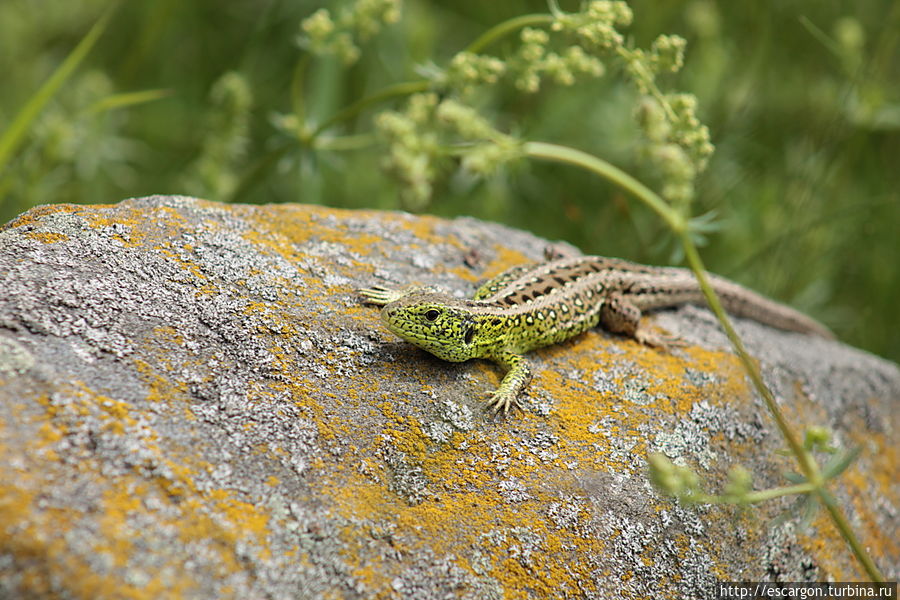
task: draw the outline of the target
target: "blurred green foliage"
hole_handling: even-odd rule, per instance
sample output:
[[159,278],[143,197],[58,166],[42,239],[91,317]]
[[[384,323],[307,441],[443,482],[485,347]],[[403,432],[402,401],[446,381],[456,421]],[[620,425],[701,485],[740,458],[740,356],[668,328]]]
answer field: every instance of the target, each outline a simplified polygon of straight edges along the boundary
[[[321,124],[350,104],[395,83],[419,80],[432,64],[443,65],[489,27],[518,15],[548,10],[541,1],[405,0],[401,19],[361,43],[357,62],[310,58],[298,42],[301,21],[324,6],[336,14],[348,3],[269,0],[230,2],[158,0],[152,3],[122,2],[96,46],[29,127],[26,137],[0,175],[0,223],[38,203],[107,203],[153,193],[187,193],[224,201],[321,203],[340,207],[403,208],[396,184],[379,168],[384,149],[374,143],[372,115],[402,105],[403,98],[378,104],[326,131],[314,150],[303,141],[304,126]],[[634,0],[634,23],[626,31],[644,48],[663,32],[688,39],[686,66],[667,83],[698,96],[700,117],[710,128],[716,151],[698,182],[695,214],[713,210],[721,227],[702,251],[710,269],[809,312],[831,326],[845,341],[900,361],[900,337],[892,310],[900,293],[900,2],[884,0],[807,2],[792,1]],[[467,214],[524,228],[544,237],[568,240],[588,252],[659,264],[669,261],[670,234],[656,216],[608,184],[577,169],[529,161],[482,181],[459,175],[438,183],[426,212],[449,216]],[[481,110],[502,128],[524,139],[561,143],[593,153],[653,184],[653,175],[640,168],[634,120],[636,93],[614,72],[569,88],[544,83],[538,93],[525,95],[511,87]],[[4,0],[0,5],[0,135],[105,11],[109,0]],[[514,51],[512,35],[485,50],[502,58]],[[577,10],[575,1],[559,0],[563,10]]]

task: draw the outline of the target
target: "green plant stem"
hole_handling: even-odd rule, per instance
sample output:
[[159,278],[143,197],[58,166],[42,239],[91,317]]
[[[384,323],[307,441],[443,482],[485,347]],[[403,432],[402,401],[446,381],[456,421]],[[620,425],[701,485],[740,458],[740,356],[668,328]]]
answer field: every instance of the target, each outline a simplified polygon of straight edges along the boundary
[[665,112],[670,122],[677,122],[677,116],[668,101],[659,89],[654,80],[654,75],[648,72],[647,68],[642,60],[635,60],[634,51],[624,47],[619,47],[616,51],[619,57],[633,69],[635,74],[640,76],[640,80]]
[[376,144],[376,136],[372,133],[362,133],[364,134],[330,137],[322,137],[317,144],[318,149],[330,151],[347,151],[358,150]]
[[690,498],[690,502],[698,504],[737,504],[756,503],[770,500],[775,498],[792,495],[808,494],[816,491],[816,487],[807,482],[801,484],[786,486],[763,490],[749,492],[739,497],[724,495],[716,495],[700,494]]
[[677,233],[686,232],[687,224],[684,218],[667,204],[655,193],[629,174],[607,162],[588,153],[568,147],[554,144],[533,141],[524,143],[523,149],[526,156],[554,162],[559,162],[581,167],[600,176],[612,182],[631,193],[655,212]]
[[[584,168],[618,185],[635,196],[663,218],[681,242],[688,264],[695,276],[707,302],[726,334],[758,394],[762,397],[780,432],[785,439],[806,478],[806,483],[768,491],[768,493],[815,493],[825,506],[835,524],[856,558],[873,581],[884,581],[883,577],[868,554],[862,546],[839,507],[825,487],[826,483],[812,454],[806,451],[793,433],[770,391],[763,381],[761,373],[734,329],[707,277],[705,266],[691,238],[686,219],[655,193],[631,176],[611,164],[585,152],[562,146],[540,142],[526,142],[523,147],[524,154],[529,157],[574,165]],[[765,491],[754,493],[764,499]]]
[[471,53],[478,53],[498,39],[514,31],[533,25],[545,25],[553,22],[555,16],[548,14],[531,14],[524,15],[502,22],[488,30],[467,46],[463,51]]
[[854,555],[863,566],[868,576],[875,582],[884,582],[885,579],[868,553],[857,538],[853,529],[834,498],[825,488],[821,487],[815,491],[831,517],[833,522],[849,546]]
[[309,136],[309,141],[313,140],[326,129],[337,123],[353,117],[369,106],[394,97],[409,95],[428,90],[432,83],[426,79],[417,81],[405,82],[387,87],[367,97],[361,99],[334,114],[318,126]]
[[815,490],[814,486],[808,482],[800,484],[750,492],[740,498],[748,503],[755,503],[765,501],[784,496],[793,495],[807,494]]
[[821,479],[816,463],[810,457],[794,434],[780,410],[771,392],[765,384],[755,362],[750,356],[740,338],[735,331],[708,279],[704,265],[695,246],[686,231],[679,236],[689,266],[694,273],[708,304],[722,327],[749,376],[754,387],[763,399],[776,422],[777,427],[786,440],[791,451],[798,459],[801,469],[808,480],[814,483],[816,479]]
[[299,123],[303,123],[306,118],[305,110],[304,83],[310,60],[310,54],[303,54],[294,67],[290,89],[292,108],[293,112]]
[[807,480],[807,484],[826,507],[835,525],[859,562],[873,581],[880,582],[885,580],[874,563],[857,538],[852,528],[840,508],[825,487],[826,483],[812,454],[804,449],[788,425],[771,392],[765,384],[757,366],[746,350],[741,339],[734,330],[727,315],[724,310],[708,279],[704,265],[694,244],[690,239],[689,232],[685,231],[680,234],[681,243],[689,265],[696,277],[709,306],[722,326],[727,336],[750,378],[753,385],[766,404],[782,435],[788,444]]
[[291,150],[296,146],[296,142],[292,141],[284,141],[257,159],[249,168],[244,171],[238,184],[228,197],[221,199],[225,202],[232,203],[241,201],[244,197],[258,182],[262,180],[263,176],[281,160]]

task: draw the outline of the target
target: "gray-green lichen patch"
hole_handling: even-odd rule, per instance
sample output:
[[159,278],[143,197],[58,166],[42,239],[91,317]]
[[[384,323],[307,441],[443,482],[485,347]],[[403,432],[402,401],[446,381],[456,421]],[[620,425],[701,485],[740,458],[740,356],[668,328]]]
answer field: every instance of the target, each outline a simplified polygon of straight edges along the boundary
[[[498,369],[481,363],[448,364],[391,337],[372,308],[360,305],[357,287],[429,283],[461,296],[515,262],[540,259],[546,243],[529,234],[467,218],[450,221],[397,213],[343,211],[300,205],[244,206],[157,195],[108,206],[44,206],[0,228],[0,597],[127,598],[608,598],[710,598],[717,579],[856,579],[860,574],[830,524],[822,516],[803,532],[790,521],[774,530],[764,526],[790,504],[775,501],[747,514],[716,506],[686,510],[655,494],[646,477],[646,452],[657,449],[703,473],[711,487],[721,487],[732,464],[745,464],[759,487],[784,484],[782,442],[706,310],[690,307],[650,317],[654,325],[681,335],[693,345],[672,353],[661,352],[596,331],[529,356],[535,375],[520,412],[501,420],[484,413],[484,400],[497,383]],[[742,320],[736,324],[793,423],[830,427],[844,446],[864,445],[863,455],[835,487],[834,493],[888,577],[898,577],[898,410],[900,375],[896,366],[836,343],[807,339]]]
[[33,355],[21,344],[11,337],[4,335],[0,335],[0,377],[9,377],[23,373],[32,367],[35,362]]

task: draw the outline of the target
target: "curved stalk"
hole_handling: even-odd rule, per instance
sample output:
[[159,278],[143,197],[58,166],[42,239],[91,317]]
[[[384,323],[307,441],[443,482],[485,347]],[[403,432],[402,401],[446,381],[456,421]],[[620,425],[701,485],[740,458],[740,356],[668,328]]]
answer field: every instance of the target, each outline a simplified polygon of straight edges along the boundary
[[531,14],[524,15],[502,22],[488,30],[465,48],[464,52],[477,53],[498,39],[512,32],[525,27],[535,25],[545,25],[553,22],[554,18],[551,14]]
[[654,192],[632,176],[611,164],[588,153],[565,146],[541,142],[525,142],[524,147],[524,153],[529,157],[579,166],[615,184],[629,192],[640,200],[660,216],[677,235],[687,231],[687,224],[684,218]]
[[765,501],[784,496],[806,494],[814,491],[815,487],[809,483],[804,483],[795,485],[750,492],[743,497],[748,503],[755,503]]

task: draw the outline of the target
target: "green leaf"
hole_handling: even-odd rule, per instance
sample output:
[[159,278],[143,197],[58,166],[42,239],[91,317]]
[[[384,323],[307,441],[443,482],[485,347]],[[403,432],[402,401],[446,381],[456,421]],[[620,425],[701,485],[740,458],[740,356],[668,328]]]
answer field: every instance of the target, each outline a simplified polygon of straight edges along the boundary
[[804,498],[798,498],[796,501],[792,502],[790,506],[780,513],[769,522],[769,527],[774,528],[782,525],[792,518],[798,515],[800,508],[804,501]]
[[769,526],[773,528],[781,525],[792,519],[797,519],[797,525],[800,530],[807,528],[818,509],[819,502],[815,496],[811,494],[805,494],[795,500],[790,506],[769,522]]
[[784,472],[782,476],[791,483],[796,485],[804,483],[808,480],[805,477],[799,474],[791,472]]
[[88,114],[98,113],[127,107],[150,102],[166,97],[172,94],[171,90],[163,89],[152,89],[133,92],[123,93],[110,95],[95,103],[87,110]]
[[823,476],[827,479],[832,479],[838,476],[846,470],[859,455],[863,449],[860,445],[850,450],[834,455],[823,468]]
[[800,512],[800,519],[798,525],[800,531],[808,529],[819,508],[819,503],[817,497],[811,494],[805,497],[801,503],[799,508]]
[[830,51],[836,57],[840,58],[842,54],[840,50],[840,46],[836,43],[834,39],[826,33],[805,16],[798,17],[801,24],[815,39],[821,43],[823,47]]

